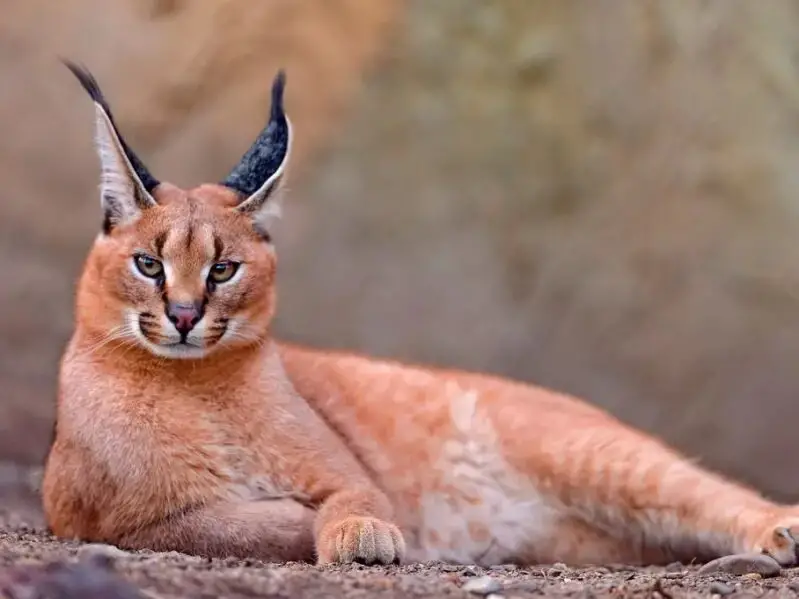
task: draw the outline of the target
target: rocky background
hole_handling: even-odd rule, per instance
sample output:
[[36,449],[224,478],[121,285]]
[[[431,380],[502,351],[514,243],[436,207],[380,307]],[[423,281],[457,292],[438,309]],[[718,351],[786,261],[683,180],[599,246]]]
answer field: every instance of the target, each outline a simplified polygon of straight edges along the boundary
[[281,258],[278,331],[285,339],[409,360],[488,370],[579,395],[666,439],[684,451],[781,499],[799,501],[799,479],[792,459],[799,449],[795,420],[799,415],[799,109],[799,4],[788,0],[750,1],[481,0],[270,0],[0,0],[0,245],[4,269],[0,288],[0,461],[34,466],[42,462],[52,425],[56,363],[71,329],[73,283],[100,222],[91,104],[56,57],[65,55],[89,65],[107,92],[123,132],[159,177],[187,186],[222,177],[254,138],[265,120],[270,82],[279,65],[288,71],[287,101],[298,135],[285,216],[276,235]]

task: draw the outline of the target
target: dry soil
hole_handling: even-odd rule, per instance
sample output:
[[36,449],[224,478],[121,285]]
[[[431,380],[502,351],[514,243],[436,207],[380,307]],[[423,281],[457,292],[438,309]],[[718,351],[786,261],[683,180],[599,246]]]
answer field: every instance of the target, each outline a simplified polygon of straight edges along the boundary
[[[761,597],[793,597],[799,593],[799,569],[784,569],[781,575],[769,578],[723,574],[700,576],[696,565],[673,564],[663,568],[637,568],[620,565],[586,568],[570,568],[557,564],[522,568],[510,565],[488,568],[439,564],[415,564],[398,567],[367,567],[363,566],[325,567],[299,563],[273,564],[237,559],[212,560],[172,553],[122,552],[113,548],[57,540],[45,532],[36,499],[26,492],[6,487],[0,490],[0,586],[1,597],[49,599],[156,597],[166,598],[325,597],[354,599],[360,597],[479,597],[487,594],[491,599],[541,596],[593,598],[606,597],[644,597],[658,599],[673,599],[702,596]],[[87,564],[82,572],[65,569],[38,570],[43,565],[57,562]],[[129,583],[129,588],[109,586],[109,579]],[[467,589],[476,585],[477,593]],[[105,562],[106,568],[93,565]],[[31,586],[40,594],[30,593]]]

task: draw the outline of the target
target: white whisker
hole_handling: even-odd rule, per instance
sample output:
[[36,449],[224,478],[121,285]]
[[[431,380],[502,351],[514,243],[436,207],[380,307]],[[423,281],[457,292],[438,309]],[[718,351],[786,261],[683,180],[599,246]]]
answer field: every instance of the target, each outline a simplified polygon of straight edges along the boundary
[[125,341],[128,343],[133,342],[132,333],[127,323],[111,328],[106,334],[86,350],[89,355],[93,354],[112,342],[119,341]]

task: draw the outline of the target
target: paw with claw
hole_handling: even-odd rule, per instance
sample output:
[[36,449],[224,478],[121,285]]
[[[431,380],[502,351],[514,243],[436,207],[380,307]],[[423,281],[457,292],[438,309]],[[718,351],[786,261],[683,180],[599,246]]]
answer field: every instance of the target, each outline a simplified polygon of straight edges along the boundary
[[317,550],[320,564],[357,562],[365,565],[380,564],[396,564],[401,562],[405,549],[405,544],[401,533],[396,526],[375,518],[365,517],[350,517],[338,522],[327,526],[321,530],[317,542]]

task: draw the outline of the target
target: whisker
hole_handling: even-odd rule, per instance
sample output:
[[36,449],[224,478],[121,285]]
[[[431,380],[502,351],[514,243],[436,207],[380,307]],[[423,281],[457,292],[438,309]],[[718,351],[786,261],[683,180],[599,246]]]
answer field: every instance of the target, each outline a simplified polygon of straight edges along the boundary
[[241,327],[239,328],[229,330],[229,339],[234,340],[239,340],[255,344],[259,348],[263,346],[267,341],[260,335],[254,332],[247,334],[247,327]]
[[87,353],[92,354],[108,344],[112,342],[126,338],[131,334],[127,324],[123,324],[112,328],[98,341],[87,349]]

